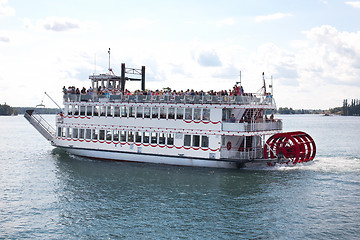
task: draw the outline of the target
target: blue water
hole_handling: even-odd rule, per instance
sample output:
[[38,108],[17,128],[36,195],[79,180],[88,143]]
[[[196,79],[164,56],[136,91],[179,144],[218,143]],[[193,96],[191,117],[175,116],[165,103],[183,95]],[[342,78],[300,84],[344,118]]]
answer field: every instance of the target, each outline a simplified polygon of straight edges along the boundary
[[[349,117],[310,115],[278,116],[283,119],[285,131],[302,130],[308,132],[316,141],[318,150],[315,161],[293,167],[258,168],[235,170],[182,167],[148,164],[99,161],[68,155],[61,150],[52,148],[46,141],[22,116],[12,117],[0,117],[0,238],[11,239],[27,238],[38,239],[200,239],[359,239],[360,232],[360,117]],[[46,116],[53,122],[54,116]]]

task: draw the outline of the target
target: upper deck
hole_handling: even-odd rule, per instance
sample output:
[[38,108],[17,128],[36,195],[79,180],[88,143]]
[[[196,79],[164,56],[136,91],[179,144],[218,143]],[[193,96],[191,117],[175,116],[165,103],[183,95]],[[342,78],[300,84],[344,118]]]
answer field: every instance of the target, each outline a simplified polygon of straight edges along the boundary
[[68,93],[64,95],[64,103],[75,102],[98,102],[103,103],[107,102],[126,103],[154,103],[177,104],[217,104],[246,105],[252,105],[260,107],[269,108],[276,108],[275,102],[273,98],[270,94],[265,95],[261,94],[245,94],[238,96],[222,96],[206,94],[196,95],[143,95],[137,94],[127,95],[121,93],[117,94],[78,94]]

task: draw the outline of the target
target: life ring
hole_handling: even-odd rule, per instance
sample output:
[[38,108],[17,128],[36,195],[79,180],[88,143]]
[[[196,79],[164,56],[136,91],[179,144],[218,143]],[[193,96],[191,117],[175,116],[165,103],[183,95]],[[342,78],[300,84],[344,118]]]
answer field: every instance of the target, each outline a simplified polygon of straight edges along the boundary
[[228,151],[232,150],[231,149],[231,143],[232,142],[228,141],[226,146]]

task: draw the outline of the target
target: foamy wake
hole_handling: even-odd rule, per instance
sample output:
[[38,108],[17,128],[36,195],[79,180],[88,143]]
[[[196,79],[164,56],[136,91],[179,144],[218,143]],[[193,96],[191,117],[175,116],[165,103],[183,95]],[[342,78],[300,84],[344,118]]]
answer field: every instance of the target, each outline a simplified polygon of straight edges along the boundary
[[325,172],[356,172],[360,173],[360,158],[354,157],[325,157],[319,156],[313,161],[309,162],[301,163],[291,166],[284,164],[277,164],[274,166],[268,166],[265,164],[254,164],[246,166],[244,169],[251,170],[256,170],[277,171],[291,171],[298,170],[296,171],[302,170],[306,171],[308,170],[312,171]]

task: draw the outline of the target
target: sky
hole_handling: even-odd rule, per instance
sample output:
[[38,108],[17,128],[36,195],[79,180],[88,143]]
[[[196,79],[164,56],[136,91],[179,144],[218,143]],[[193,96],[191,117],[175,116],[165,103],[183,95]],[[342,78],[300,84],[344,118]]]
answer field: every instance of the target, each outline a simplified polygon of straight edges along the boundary
[[[153,90],[169,87],[178,90],[216,90],[231,89],[240,78],[245,92],[257,92],[262,86],[262,75],[264,71],[268,90],[272,80],[274,96],[278,107],[291,107],[295,109],[326,109],[342,106],[343,99],[360,99],[360,1],[334,0],[305,0],[301,1],[283,0],[226,0],[222,1],[204,0],[169,0],[165,1],[149,0],[104,0],[100,1],[78,0],[0,0],[0,104],[6,103],[14,107],[32,107],[44,100],[46,107],[57,107],[43,95],[46,91],[58,104],[62,105],[62,86],[89,87],[91,83],[88,77],[93,74],[106,73],[109,63],[108,49],[111,48],[111,68],[119,76],[121,63],[130,68],[139,68],[146,65],[146,88]],[[131,90],[141,89],[139,82],[130,82],[126,87]]]

